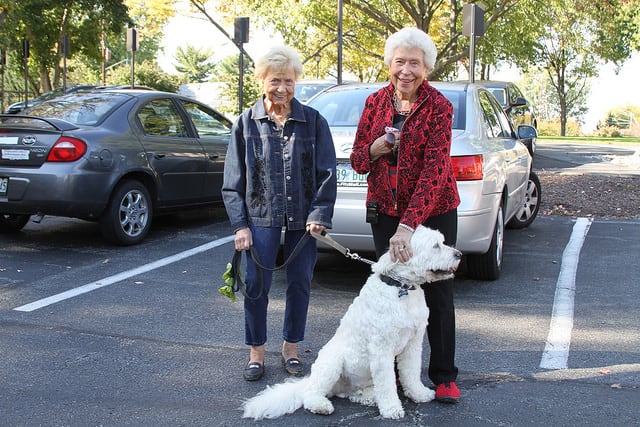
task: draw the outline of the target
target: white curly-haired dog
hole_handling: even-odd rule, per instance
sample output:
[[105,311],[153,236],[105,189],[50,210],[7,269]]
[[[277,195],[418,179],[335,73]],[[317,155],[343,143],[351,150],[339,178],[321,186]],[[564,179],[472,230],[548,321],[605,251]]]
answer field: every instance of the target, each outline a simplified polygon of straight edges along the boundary
[[404,417],[404,411],[398,395],[394,367],[395,359],[404,395],[416,402],[428,402],[434,398],[435,392],[421,382],[422,345],[429,314],[421,284],[452,278],[461,258],[459,251],[444,244],[441,232],[419,226],[411,240],[414,256],[406,263],[393,263],[387,252],[372,267],[372,273],[344,315],[335,334],[319,352],[309,376],[298,380],[292,380],[267,388],[243,404],[243,418],[274,418],[293,412],[302,407],[314,413],[328,415],[335,410],[329,398],[335,396],[348,398],[353,402],[369,405],[377,405],[382,417],[396,419]]

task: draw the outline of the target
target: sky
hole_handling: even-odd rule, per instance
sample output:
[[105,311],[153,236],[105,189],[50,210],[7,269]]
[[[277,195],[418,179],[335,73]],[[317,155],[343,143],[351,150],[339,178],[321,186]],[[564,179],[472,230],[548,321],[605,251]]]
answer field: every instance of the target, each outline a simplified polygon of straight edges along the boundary
[[[582,129],[586,134],[595,130],[598,121],[604,119],[605,113],[610,109],[618,106],[631,105],[640,106],[640,53],[635,53],[630,59],[625,62],[617,75],[614,66],[610,64],[602,66],[599,77],[591,82],[591,87],[588,103],[589,110],[585,117],[585,123]],[[227,56],[239,53],[237,48],[228,40],[206,19],[189,15],[186,6],[189,2],[182,0],[183,6],[176,5],[178,11],[165,28],[165,35],[162,43],[165,53],[158,58],[159,64],[166,72],[175,73],[174,62],[175,53],[178,47],[185,47],[189,45],[198,48],[211,50],[214,54],[214,60],[217,61]],[[253,27],[250,19],[249,43],[245,44],[244,49],[254,58],[258,57],[268,47],[282,43],[282,38],[278,35],[273,35],[258,31]],[[519,80],[517,72],[507,69],[494,73],[493,78],[497,80]],[[233,24],[225,30],[233,35]]]

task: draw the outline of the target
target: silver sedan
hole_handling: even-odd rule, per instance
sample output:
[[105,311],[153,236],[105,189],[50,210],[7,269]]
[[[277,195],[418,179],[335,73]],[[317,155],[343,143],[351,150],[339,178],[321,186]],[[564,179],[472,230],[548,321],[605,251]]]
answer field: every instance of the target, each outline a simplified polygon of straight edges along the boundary
[[[522,140],[537,137],[535,127],[520,125],[516,132],[495,97],[482,86],[463,82],[432,82],[453,104],[454,111],[453,124],[452,159],[461,200],[458,210],[458,225],[457,248],[465,254],[466,272],[469,277],[486,280],[496,280],[501,273],[504,229],[506,224],[515,228],[526,227],[534,220],[539,208],[540,183],[531,169],[532,159]],[[349,158],[358,122],[367,96],[388,83],[342,85],[327,89],[310,100],[308,105],[318,110],[327,120],[331,128],[337,155],[338,192],[331,235],[335,240],[352,251],[372,252],[374,248],[370,225],[365,222],[365,203],[367,188],[366,176],[358,174],[351,168]]]

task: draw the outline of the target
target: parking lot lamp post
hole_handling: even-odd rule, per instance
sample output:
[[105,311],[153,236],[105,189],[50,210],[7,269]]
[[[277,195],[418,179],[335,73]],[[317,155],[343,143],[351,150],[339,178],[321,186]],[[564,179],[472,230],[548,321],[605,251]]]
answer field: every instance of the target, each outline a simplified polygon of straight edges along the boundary
[[316,64],[316,79],[319,79],[319,66],[321,59],[321,55],[318,53],[317,52],[314,56],[314,57]]

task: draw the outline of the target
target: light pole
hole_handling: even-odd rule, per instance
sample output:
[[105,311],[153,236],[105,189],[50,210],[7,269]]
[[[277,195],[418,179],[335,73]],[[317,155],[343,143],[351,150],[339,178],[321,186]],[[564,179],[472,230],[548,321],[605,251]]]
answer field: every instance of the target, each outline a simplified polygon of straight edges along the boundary
[[337,31],[338,31],[337,38],[337,84],[342,84],[342,38],[343,28],[342,30],[343,18],[342,14],[343,6],[343,0],[338,0],[338,17],[337,15],[338,20]]
[[316,64],[316,79],[319,79],[319,66],[321,59],[321,55],[318,53],[317,52],[314,56],[314,57]]

